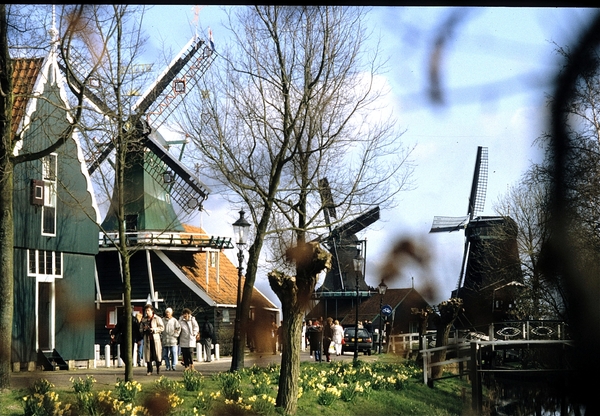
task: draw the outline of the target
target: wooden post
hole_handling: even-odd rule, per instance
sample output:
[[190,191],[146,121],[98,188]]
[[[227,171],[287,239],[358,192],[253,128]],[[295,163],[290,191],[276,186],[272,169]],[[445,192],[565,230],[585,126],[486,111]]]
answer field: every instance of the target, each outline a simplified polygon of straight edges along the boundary
[[426,336],[423,336],[423,351],[422,355],[423,363],[423,370],[424,384],[427,385],[428,381],[428,359],[429,355],[426,350],[427,350]]
[[480,374],[478,370],[479,368],[479,346],[477,342],[471,342],[471,366],[472,400],[472,408],[477,414],[481,414],[482,405],[481,400],[482,402],[481,381]]

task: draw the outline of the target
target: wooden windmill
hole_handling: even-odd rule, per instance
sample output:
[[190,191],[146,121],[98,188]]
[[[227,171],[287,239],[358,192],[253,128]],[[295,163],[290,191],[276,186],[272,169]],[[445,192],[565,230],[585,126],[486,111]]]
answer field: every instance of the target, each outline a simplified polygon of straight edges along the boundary
[[[332,268],[328,271],[323,284],[319,290],[335,292],[352,291],[356,290],[356,273],[353,266],[353,260],[359,253],[364,257],[366,253],[360,253],[360,243],[356,234],[380,219],[380,211],[378,206],[362,214],[350,221],[330,229],[329,234],[319,239],[332,254]],[[327,178],[321,178],[319,182],[319,191],[321,196],[326,223],[331,224],[338,218]],[[359,275],[359,289],[368,290],[362,271]]]
[[430,233],[459,231],[464,229],[465,237],[461,267],[456,290],[452,292],[452,297],[463,298],[465,313],[463,321],[465,327],[470,327],[490,323],[492,318],[494,290],[510,282],[522,280],[518,257],[517,242],[517,225],[511,218],[499,216],[478,216],[484,210],[488,176],[488,148],[478,146],[473,179],[468,204],[467,215],[462,217],[434,217]]
[[468,256],[469,250],[472,240],[473,231],[479,224],[477,214],[484,211],[488,176],[488,149],[484,147],[478,146],[475,167],[468,204],[467,215],[460,217],[435,216],[431,228],[430,233],[441,232],[450,232],[465,229],[465,242],[461,267],[457,288],[461,287],[463,282]]
[[[129,148],[127,154],[125,180],[126,197],[125,206],[127,231],[152,230],[183,230],[174,211],[173,202],[182,210],[189,214],[197,209],[202,210],[202,204],[209,194],[209,189],[167,150],[168,144],[157,130],[165,121],[209,67],[215,58],[212,48],[199,38],[194,37],[139,99],[133,106],[126,125],[128,129],[133,129],[136,136],[135,144]],[[100,112],[103,116],[111,120],[117,120],[116,108],[109,97],[105,97],[101,88],[92,81],[85,84],[81,81],[88,75],[85,60],[72,56],[77,65],[70,65],[76,72],[68,76],[70,87],[76,92],[83,90],[86,97]],[[115,140],[97,140],[95,148],[89,149],[86,159],[90,174],[95,173],[115,149]],[[104,230],[117,230],[115,191],[113,191],[113,200],[103,224]]]

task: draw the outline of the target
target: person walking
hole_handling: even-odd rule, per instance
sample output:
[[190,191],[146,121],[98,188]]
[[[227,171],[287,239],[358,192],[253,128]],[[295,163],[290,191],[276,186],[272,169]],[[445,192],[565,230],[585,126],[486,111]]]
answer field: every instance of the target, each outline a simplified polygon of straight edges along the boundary
[[[126,318],[123,310],[123,314],[118,318],[117,323],[110,331],[110,337],[111,353],[113,360],[117,359],[117,366],[120,367],[123,365],[121,363],[125,361],[125,352],[124,343],[126,338],[125,335],[125,320]],[[119,350],[120,354],[116,354]]]
[[193,370],[193,363],[192,350],[196,347],[197,337],[199,333],[199,326],[194,316],[193,317],[189,308],[183,308],[182,315],[179,320],[181,330],[179,340],[182,354],[183,364],[185,369],[192,368]]
[[156,366],[156,374],[159,375],[162,358],[161,334],[164,329],[164,324],[162,318],[155,314],[151,304],[147,304],[144,310],[145,314],[140,324],[140,331],[143,335],[144,339],[144,359],[147,364],[147,375],[151,375],[153,371],[152,363],[154,362]]
[[342,326],[340,325],[339,320],[335,319],[334,322],[332,329],[333,335],[332,339],[334,346],[336,354],[336,356],[340,356],[342,352],[342,342],[344,334],[344,331]]
[[315,361],[321,362],[321,346],[322,330],[318,320],[315,320],[313,324],[307,329],[307,333],[309,338],[310,348],[310,354],[312,358],[314,352]]
[[[309,328],[313,326],[313,321],[309,319],[305,329],[305,341],[306,343],[305,348],[310,348],[310,342],[309,338],[308,333]],[[310,353],[310,358],[312,358],[312,349]]]
[[204,362],[211,362],[212,360],[211,345],[214,338],[215,340],[214,332],[214,328],[212,324],[208,321],[208,317],[205,315],[204,322],[202,328],[200,341],[202,346],[202,351],[204,358]]
[[163,357],[165,361],[167,371],[171,370],[175,372],[178,356],[178,338],[181,331],[181,327],[179,321],[172,316],[173,312],[172,308],[167,308],[165,311],[164,326],[164,330],[162,333]]
[[137,344],[137,366],[141,367],[143,360],[143,335],[140,331],[140,325],[143,317],[142,313],[138,311],[133,315],[132,322],[132,337],[133,347],[132,351],[134,351]]
[[325,355],[327,362],[331,362],[330,347],[332,343],[333,335],[333,319],[330,317],[328,317],[325,324],[323,328],[323,351]]

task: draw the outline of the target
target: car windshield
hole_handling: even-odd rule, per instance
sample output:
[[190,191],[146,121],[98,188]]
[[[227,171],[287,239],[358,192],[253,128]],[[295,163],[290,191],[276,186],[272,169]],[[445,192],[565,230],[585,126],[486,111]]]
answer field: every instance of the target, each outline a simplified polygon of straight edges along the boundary
[[[359,329],[358,332],[358,336],[361,337],[367,337],[370,335],[367,330],[363,329]],[[347,328],[345,334],[348,336],[354,336],[355,332],[355,329],[353,328]]]

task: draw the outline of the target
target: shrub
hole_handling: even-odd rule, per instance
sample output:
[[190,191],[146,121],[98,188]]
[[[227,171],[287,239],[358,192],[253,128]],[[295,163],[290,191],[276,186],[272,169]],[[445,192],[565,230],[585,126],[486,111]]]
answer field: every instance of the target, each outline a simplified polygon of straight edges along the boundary
[[22,403],[24,410],[24,416],[64,416],[71,415],[71,404],[66,404],[65,406],[61,406],[61,402],[58,401],[58,393],[51,391],[46,391],[44,394],[36,393],[23,397],[23,401]]
[[72,378],[74,377],[69,378],[73,385],[73,389],[75,393],[87,393],[91,392],[93,385],[96,381],[93,376],[88,375],[84,381],[80,376],[76,379]]
[[[168,393],[176,393],[183,390],[184,384],[172,379],[170,379],[164,376],[160,376],[155,382],[157,389],[164,391]],[[186,369],[184,372],[185,377],[185,371],[189,371]]]
[[32,393],[45,394],[49,392],[56,386],[47,380],[42,378],[35,381],[31,389]]
[[326,387],[324,386],[319,386],[320,389],[317,396],[317,402],[324,406],[328,406],[332,404],[335,400],[341,396],[341,391],[337,387],[333,386]]
[[183,373],[183,385],[187,391],[199,391],[203,387],[204,383],[204,378],[201,373],[195,370],[191,369],[185,369]]
[[115,385],[115,389],[118,400],[128,403],[132,403],[135,399],[137,393],[141,391],[142,387],[140,383],[135,381],[128,381],[126,382],[119,379]]
[[223,395],[226,400],[237,402],[241,395],[240,384],[241,386],[241,375],[237,373],[224,372],[216,375],[215,377],[217,381],[220,385],[223,392]]

